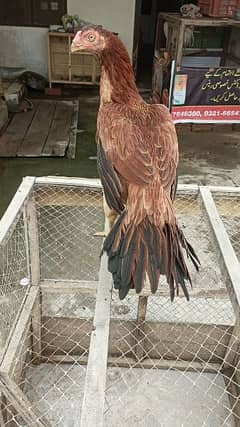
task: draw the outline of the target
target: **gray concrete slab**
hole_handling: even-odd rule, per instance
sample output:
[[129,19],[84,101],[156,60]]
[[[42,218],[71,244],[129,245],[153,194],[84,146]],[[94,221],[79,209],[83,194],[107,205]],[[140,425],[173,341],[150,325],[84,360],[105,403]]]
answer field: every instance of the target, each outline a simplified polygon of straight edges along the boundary
[[[105,408],[105,427],[219,427],[223,425],[227,427],[234,427],[234,421],[232,417],[228,396],[225,389],[224,379],[218,374],[191,372],[184,372],[168,370],[149,370],[134,368],[130,369],[118,368],[109,368],[107,376],[107,386]],[[47,417],[52,426],[65,427],[73,427],[74,423],[79,419],[83,396],[86,367],[76,364],[72,365],[66,364],[57,365],[49,364],[42,364],[28,369],[26,385],[24,390],[41,414]]]

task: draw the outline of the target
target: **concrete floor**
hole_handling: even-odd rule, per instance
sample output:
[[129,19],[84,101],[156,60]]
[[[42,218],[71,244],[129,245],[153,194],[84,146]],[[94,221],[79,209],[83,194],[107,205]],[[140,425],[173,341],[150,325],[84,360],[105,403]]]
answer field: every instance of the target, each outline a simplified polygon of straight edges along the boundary
[[220,124],[217,132],[203,132],[179,131],[179,150],[180,154],[179,171],[179,182],[191,184],[212,185],[218,185],[223,186],[227,185],[234,186],[240,186],[240,133],[235,131],[233,132],[221,131],[221,126]]
[[[105,407],[104,427],[218,427],[222,426],[229,427],[235,427],[223,379],[220,374],[207,374],[195,372],[185,372],[166,370],[153,370],[114,368],[108,368]],[[42,364],[31,368],[27,372],[27,384],[24,390],[33,403],[33,407],[46,417],[52,427],[71,427],[79,425],[83,396],[86,366],[63,364],[59,365],[47,364]],[[27,426],[19,420],[19,425],[23,427]]]

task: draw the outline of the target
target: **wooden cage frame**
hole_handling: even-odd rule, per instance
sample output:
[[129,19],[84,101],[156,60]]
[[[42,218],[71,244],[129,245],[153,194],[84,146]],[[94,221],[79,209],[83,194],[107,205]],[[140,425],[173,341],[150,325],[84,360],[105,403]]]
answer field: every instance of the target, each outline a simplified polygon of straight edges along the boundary
[[[78,290],[90,292],[97,296],[93,324],[87,326],[90,336],[89,357],[79,355],[73,356],[53,353],[50,359],[53,362],[63,363],[76,361],[87,365],[83,403],[80,416],[75,426],[94,427],[103,427],[104,405],[107,367],[112,365],[121,367],[138,366],[138,361],[129,357],[120,358],[114,346],[114,336],[120,326],[117,320],[110,321],[112,279],[107,270],[107,257],[102,256],[99,282],[75,281],[52,281],[40,280],[39,243],[36,207],[33,194],[34,185],[74,186],[101,190],[100,180],[75,178],[49,177],[43,178],[25,177],[0,223],[0,244],[3,245],[17,217],[23,212],[26,234],[28,238],[27,259],[31,280],[31,285],[10,333],[5,348],[0,350],[0,426],[17,426],[10,418],[4,403],[6,399],[26,422],[37,427],[50,427],[48,420],[38,417],[27,398],[18,384],[18,379],[23,377],[24,360],[14,363],[22,345],[31,346],[34,363],[44,362],[44,356],[41,347],[41,325],[43,320],[41,310],[41,294],[45,292],[66,292]],[[190,185],[179,185],[178,192],[184,194],[198,194],[208,219],[220,259],[226,283],[227,292],[232,304],[236,320],[235,326],[221,326],[215,330],[213,325],[203,325],[207,333],[214,334],[219,343],[213,353],[222,361],[225,375],[229,378],[228,389],[231,390],[233,414],[239,421],[240,413],[240,406],[236,384],[240,384],[240,378],[235,377],[233,366],[240,362],[240,355],[236,357],[236,350],[240,345],[240,265],[211,194],[220,194],[240,196],[240,187],[210,187]],[[138,342],[143,336],[146,326],[145,318],[149,292],[145,290],[139,297],[136,321],[128,321],[129,327],[137,325],[135,336],[136,354],[140,361],[139,366],[146,368],[172,369],[217,372],[220,366],[219,360],[210,360],[205,356],[206,363],[190,360],[178,360],[177,348],[174,360],[158,360],[153,356],[144,361],[142,345],[138,347]],[[151,325],[156,341],[161,336],[163,341],[168,334],[168,323]],[[216,296],[216,291],[197,288],[195,296],[205,295],[210,298]],[[178,325],[183,333],[189,333],[183,323]],[[198,351],[202,351],[200,360],[204,360],[204,350],[201,350],[200,338]],[[193,323],[191,327],[196,335],[198,325]],[[168,295],[162,289],[157,295]],[[29,331],[32,331],[30,343],[28,336]]]

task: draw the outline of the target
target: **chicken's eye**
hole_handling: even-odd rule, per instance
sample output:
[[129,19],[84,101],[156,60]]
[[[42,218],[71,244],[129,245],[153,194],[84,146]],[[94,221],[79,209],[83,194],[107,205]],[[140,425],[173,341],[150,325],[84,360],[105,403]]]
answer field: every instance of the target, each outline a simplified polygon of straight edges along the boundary
[[91,42],[93,42],[95,38],[94,34],[93,33],[89,33],[88,36],[88,40]]

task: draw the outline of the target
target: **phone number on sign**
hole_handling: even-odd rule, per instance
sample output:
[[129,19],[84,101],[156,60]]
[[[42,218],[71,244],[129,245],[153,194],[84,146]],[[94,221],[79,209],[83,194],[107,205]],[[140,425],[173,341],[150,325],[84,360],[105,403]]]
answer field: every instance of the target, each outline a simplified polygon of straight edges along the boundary
[[217,111],[215,110],[209,110],[204,111],[196,110],[194,111],[188,111],[174,112],[173,110],[173,116],[174,118],[187,117],[196,117],[200,118],[205,117],[230,117],[239,116],[240,118],[240,111],[230,110]]

